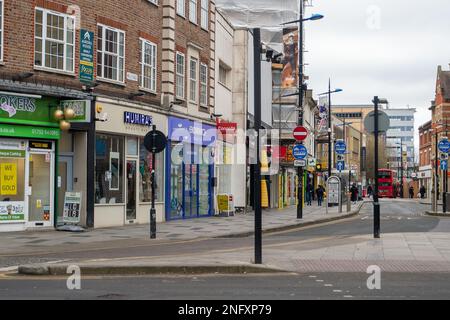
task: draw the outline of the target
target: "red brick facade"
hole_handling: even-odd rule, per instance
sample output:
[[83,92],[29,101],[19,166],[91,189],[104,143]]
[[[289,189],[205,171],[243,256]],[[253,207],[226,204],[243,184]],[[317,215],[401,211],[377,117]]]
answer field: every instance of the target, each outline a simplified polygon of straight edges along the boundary
[[[168,14],[163,9],[165,4],[172,1],[166,0],[158,0],[158,6],[147,0],[96,0],[4,0],[4,40],[3,61],[0,66],[0,79],[12,79],[19,73],[32,72],[34,76],[22,81],[50,85],[71,89],[82,90],[82,85],[79,80],[79,54],[80,48],[79,29],[85,29],[95,33],[94,49],[95,77],[97,72],[96,60],[97,44],[97,24],[102,24],[125,31],[125,79],[123,84],[110,83],[97,79],[98,86],[93,90],[96,93],[119,98],[127,98],[132,94],[140,91],[141,60],[140,51],[140,38],[148,39],[157,45],[157,67],[156,94],[147,92],[143,96],[134,98],[134,100],[154,105],[160,106],[162,88],[163,14]],[[34,66],[34,23],[36,7],[47,9],[61,13],[76,14],[75,71],[69,74],[62,72],[45,71],[39,70]],[[202,48],[200,54],[201,60],[209,63],[211,51],[210,44],[210,32],[203,30],[200,26],[201,8],[199,0],[197,5],[198,11],[198,25],[189,22],[189,1],[186,1],[186,19],[177,16],[175,25],[176,45],[186,48],[191,42]],[[139,81],[127,80],[127,73],[138,75]]]

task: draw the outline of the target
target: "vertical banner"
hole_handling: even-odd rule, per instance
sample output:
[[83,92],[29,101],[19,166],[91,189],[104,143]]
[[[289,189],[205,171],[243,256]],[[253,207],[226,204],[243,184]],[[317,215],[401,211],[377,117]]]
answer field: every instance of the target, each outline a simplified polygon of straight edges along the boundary
[[319,119],[317,124],[318,132],[319,134],[328,132],[328,105],[329,101],[328,100],[328,96],[321,96],[319,99]]
[[79,75],[80,81],[86,83],[90,83],[94,81],[94,33],[81,29],[80,32],[80,60]]
[[283,68],[281,80],[282,82],[281,84],[282,88],[297,88],[298,78],[298,66],[299,54],[298,49],[299,34],[298,29],[289,28],[283,30],[283,39],[284,55]]

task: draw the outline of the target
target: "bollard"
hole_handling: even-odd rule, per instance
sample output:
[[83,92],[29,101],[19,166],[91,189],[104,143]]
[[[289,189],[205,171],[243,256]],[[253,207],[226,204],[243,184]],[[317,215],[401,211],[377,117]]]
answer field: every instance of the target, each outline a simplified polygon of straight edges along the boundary
[[351,210],[351,193],[347,193],[347,212],[348,214]]

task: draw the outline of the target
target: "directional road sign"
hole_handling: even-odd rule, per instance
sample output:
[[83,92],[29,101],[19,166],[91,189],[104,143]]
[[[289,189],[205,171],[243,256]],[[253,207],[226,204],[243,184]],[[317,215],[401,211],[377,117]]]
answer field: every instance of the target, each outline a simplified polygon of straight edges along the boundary
[[345,163],[344,161],[341,161],[337,162],[337,169],[338,171],[342,171],[345,170]]
[[341,154],[341,155],[346,153],[347,149],[346,144],[344,141],[337,141],[335,145],[335,151],[337,154]]
[[448,160],[444,160],[440,162],[440,164],[441,170],[445,170],[444,171],[448,170]]

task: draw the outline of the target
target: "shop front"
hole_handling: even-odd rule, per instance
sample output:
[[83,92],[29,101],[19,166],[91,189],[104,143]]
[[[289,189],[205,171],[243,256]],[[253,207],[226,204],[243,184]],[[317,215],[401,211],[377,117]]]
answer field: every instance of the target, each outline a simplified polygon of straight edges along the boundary
[[[149,223],[149,214],[151,203],[151,175],[152,169],[151,155],[144,146],[144,137],[155,124],[158,130],[167,133],[167,116],[137,106],[116,104],[110,101],[106,102],[97,99],[96,107],[97,117],[105,120],[96,122],[95,155],[95,203],[94,228]],[[156,187],[156,200],[157,222],[164,221],[164,152],[156,155],[155,169]]]
[[214,164],[216,136],[216,128],[212,126],[199,122],[173,117],[169,117],[169,145],[167,149],[166,160],[166,220],[187,219],[212,216],[215,212],[213,202],[214,190]]
[[59,104],[57,99],[34,95],[30,95],[11,93],[0,93],[0,231],[20,231],[35,228],[50,228],[56,225],[57,188],[56,169],[58,144],[61,134],[57,120],[52,117]]

